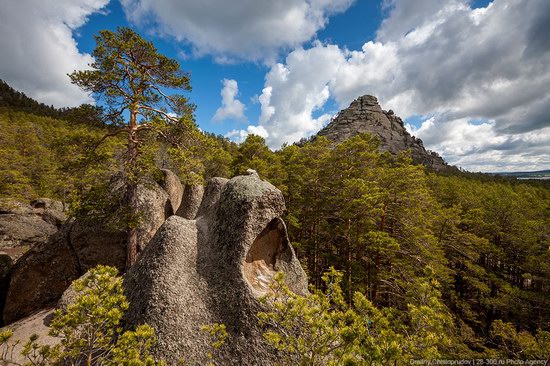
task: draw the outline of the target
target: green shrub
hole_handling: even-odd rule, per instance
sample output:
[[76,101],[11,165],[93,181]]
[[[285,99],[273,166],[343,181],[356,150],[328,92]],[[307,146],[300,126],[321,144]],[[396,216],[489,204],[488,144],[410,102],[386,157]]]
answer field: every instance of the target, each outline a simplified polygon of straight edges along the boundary
[[435,359],[442,356],[442,350],[449,345],[452,328],[451,318],[440,300],[441,295],[437,288],[439,283],[427,278],[412,285],[414,294],[406,311],[398,311],[393,308],[377,308],[361,293],[355,292],[351,306],[345,302],[341,286],[342,274],[333,269],[322,276],[326,286],[326,291],[315,290],[308,296],[301,296],[294,293],[284,284],[283,274],[278,273],[272,286],[273,292],[263,299],[270,310],[259,313],[260,321],[270,327],[263,335],[282,355],[284,365],[382,365],[407,364],[414,359]]
[[[67,365],[108,366],[148,366],[163,365],[162,361],[155,360],[149,352],[156,341],[154,329],[147,325],[138,326],[135,330],[124,331],[121,325],[121,321],[129,305],[123,292],[122,281],[116,268],[100,265],[91,270],[83,277],[73,282],[72,286],[76,296],[74,300],[64,308],[56,310],[50,326],[49,335],[60,338],[59,344],[53,347],[40,344],[36,335],[32,336],[24,346],[21,354],[26,360],[24,366]],[[9,358],[14,348],[8,342],[14,333],[8,330],[0,334],[1,360],[10,362]]]

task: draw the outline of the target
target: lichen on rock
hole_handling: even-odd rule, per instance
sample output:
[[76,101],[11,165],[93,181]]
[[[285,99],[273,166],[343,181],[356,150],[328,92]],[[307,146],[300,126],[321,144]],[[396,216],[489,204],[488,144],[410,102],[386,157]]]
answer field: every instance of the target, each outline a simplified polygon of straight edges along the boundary
[[209,336],[199,329],[204,325],[221,322],[226,325],[228,333],[226,345],[221,351],[219,362],[229,365],[275,365],[277,357],[272,347],[267,344],[262,336],[263,330],[258,324],[256,314],[263,308],[259,298],[266,293],[271,277],[278,271],[284,272],[290,288],[301,295],[307,293],[307,280],[290,244],[284,223],[280,217],[286,209],[282,193],[268,182],[261,180],[255,173],[226,180],[216,178],[208,182],[198,215],[194,221],[175,216],[169,218],[159,230],[136,264],[125,276],[126,293],[131,305],[128,314],[127,323],[129,327],[145,323],[155,328],[159,338],[155,351],[156,355],[171,364],[183,358],[190,364],[200,364],[206,362],[210,344]]

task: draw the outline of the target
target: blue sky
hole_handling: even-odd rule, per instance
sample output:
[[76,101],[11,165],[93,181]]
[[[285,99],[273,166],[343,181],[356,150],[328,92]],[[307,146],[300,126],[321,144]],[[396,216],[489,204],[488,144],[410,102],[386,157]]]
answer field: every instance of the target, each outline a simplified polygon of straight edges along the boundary
[[550,121],[546,113],[550,107],[550,2],[543,0],[477,0],[256,0],[185,0],[12,0],[0,3],[0,77],[16,88],[41,101],[58,106],[71,106],[90,101],[89,97],[69,83],[66,73],[83,68],[92,61],[90,54],[96,45],[93,37],[100,30],[129,26],[154,43],[160,52],[179,61],[183,70],[190,72],[193,90],[188,97],[197,105],[196,120],[201,128],[240,141],[249,133],[262,134],[272,148],[313,134],[358,96],[369,93],[377,96],[384,109],[392,109],[403,118],[412,133],[423,139],[425,146],[440,153],[447,161],[473,171],[535,170],[550,168]]
[[[182,53],[189,56],[192,52],[192,45],[179,43],[172,38],[155,35],[151,30],[128,22],[120,1],[110,1],[101,11],[91,15],[86,23],[75,32],[78,49],[83,53],[92,53],[95,46],[94,36],[102,29],[116,30],[120,26],[133,27],[145,37],[153,42],[160,52],[179,61],[183,70],[190,72],[193,90],[189,95],[190,100],[197,105],[196,116],[197,122],[202,129],[224,135],[233,130],[247,128],[247,122],[258,121],[261,111],[257,99],[263,88],[264,76],[269,70],[269,65],[255,60],[242,60],[225,63],[216,62],[214,58],[208,55],[201,57],[182,57]],[[382,20],[382,4],[375,1],[356,1],[344,12],[331,17],[327,25],[316,34],[315,39],[323,42],[334,43],[352,49],[360,49],[367,39],[373,39]],[[238,97],[246,106],[244,113],[245,119],[228,118],[220,121],[214,121],[213,118],[221,102],[220,92],[222,88],[224,79],[237,80],[239,93]],[[334,101],[329,101],[323,109],[314,112],[318,115],[325,111],[337,111],[338,107]],[[285,55],[283,51],[278,58],[284,60]],[[304,46],[311,45],[311,41],[307,41]]]

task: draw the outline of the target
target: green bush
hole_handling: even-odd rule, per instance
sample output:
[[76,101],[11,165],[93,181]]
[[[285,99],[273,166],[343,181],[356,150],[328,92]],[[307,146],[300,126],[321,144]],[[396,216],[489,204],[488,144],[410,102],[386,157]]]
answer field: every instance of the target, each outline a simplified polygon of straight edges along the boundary
[[[90,271],[83,277],[73,282],[73,289],[76,295],[74,300],[64,308],[56,310],[50,326],[49,335],[60,338],[59,344],[53,347],[39,344],[38,336],[33,335],[24,346],[21,354],[26,360],[24,366],[67,365],[108,366],[148,366],[163,365],[162,361],[155,360],[149,352],[156,341],[154,329],[147,325],[138,326],[135,330],[123,331],[121,321],[129,305],[122,288],[122,278],[117,277],[118,272],[116,268],[100,265]],[[9,358],[13,350],[13,345],[8,343],[13,333],[9,330],[0,334],[1,356],[0,360],[10,362]]]
[[452,329],[451,317],[441,302],[437,281],[426,278],[412,285],[414,294],[406,311],[397,311],[393,308],[376,308],[362,293],[356,292],[353,297],[352,304],[346,303],[341,287],[342,274],[333,269],[322,276],[326,287],[325,291],[315,290],[308,296],[301,296],[294,293],[285,285],[283,275],[278,273],[272,286],[273,292],[263,299],[269,310],[259,313],[260,321],[270,327],[264,334],[265,339],[281,353],[284,365],[381,365],[407,364],[414,359],[435,359],[442,356],[442,350],[449,345]]

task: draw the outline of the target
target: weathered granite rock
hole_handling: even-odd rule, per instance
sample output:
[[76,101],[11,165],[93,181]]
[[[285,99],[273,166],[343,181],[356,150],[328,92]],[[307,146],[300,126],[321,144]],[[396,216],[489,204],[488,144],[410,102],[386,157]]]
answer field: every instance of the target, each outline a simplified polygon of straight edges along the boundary
[[394,154],[410,149],[412,158],[415,163],[424,165],[436,171],[440,171],[450,168],[438,154],[434,152],[426,150],[423,145],[422,140],[410,135],[405,128],[402,120],[394,114],[392,110],[386,111],[382,110],[376,97],[369,95],[364,95],[353,101],[348,108],[343,110],[324,128],[318,132],[317,136],[324,136],[333,142],[340,143],[359,133],[369,133],[379,138],[380,142],[380,149],[383,153],[387,151]]
[[71,224],[69,223],[45,242],[34,247],[23,255],[15,264],[11,271],[11,278],[3,314],[4,324],[9,324],[26,316],[55,302],[72,281],[80,276],[82,272],[78,262],[78,258],[69,240]]
[[126,259],[126,245],[127,235],[124,230],[116,230],[108,228],[101,224],[90,220],[91,221],[75,221],[70,227],[67,239],[67,245],[72,248],[78,263],[79,275],[98,264],[102,264],[114,266],[120,269],[124,268]]
[[152,182],[149,184],[139,186],[137,194],[138,210],[142,215],[142,220],[138,228],[138,241],[139,251],[141,251],[149,242],[159,228],[169,216],[173,215],[172,204],[166,191],[161,188],[158,184]]
[[[67,223],[47,241],[35,246],[21,257],[11,271],[11,278],[6,299],[3,317],[6,324],[17,320],[58,300],[70,283],[91,268],[99,264],[111,265],[123,269],[125,265],[126,255],[126,232],[122,230],[114,230],[92,220],[80,220]],[[173,212],[168,195],[158,184],[152,182],[138,188],[138,207],[144,219],[138,229],[138,244],[141,250],[146,246],[157,230]]]
[[49,223],[58,227],[62,225],[68,218],[66,214],[65,206],[62,202],[54,200],[47,198],[40,198],[31,202],[31,206],[33,207],[35,213],[40,211],[43,220]]
[[166,221],[143,252],[137,263],[125,276],[125,290],[130,302],[127,320],[128,327],[146,323],[156,328],[159,341],[154,350],[156,355],[165,359],[168,364],[174,364],[182,358],[191,365],[206,363],[206,355],[209,350],[210,339],[206,333],[200,330],[201,326],[218,322],[226,325],[229,336],[223,348],[220,363],[228,365],[273,365],[277,360],[272,348],[266,344],[256,318],[256,313],[262,309],[258,298],[268,291],[267,285],[277,271],[284,271],[289,286],[296,292],[304,294],[308,291],[306,276],[297,259],[287,237],[286,227],[280,218],[285,208],[283,196],[274,186],[262,180],[255,174],[233,178],[228,181],[217,179],[210,181],[207,187],[203,204],[196,220],[188,220],[178,216],[172,216]]
[[22,356],[21,353],[25,344],[33,334],[39,335],[39,343],[42,345],[54,346],[60,343],[61,338],[55,337],[49,335],[49,325],[53,317],[54,307],[48,307],[30,315],[27,317],[5,327],[0,329],[2,331],[9,329],[14,332],[8,343],[14,345],[13,352],[8,352],[4,361],[0,363],[3,365],[22,365],[29,361]]
[[204,187],[201,185],[186,185],[184,190],[183,197],[181,204],[176,214],[181,217],[191,220],[195,218],[198,212],[202,199],[204,192]]
[[176,174],[171,171],[167,169],[162,169],[163,175],[164,173],[164,178],[160,185],[168,195],[172,206],[172,210],[175,214],[177,212],[182,200],[184,189],[182,184],[179,178]]
[[30,204],[23,203],[19,201],[10,199],[2,199],[0,202],[0,215],[13,214],[21,215],[25,215],[32,214],[33,209]]
[[64,206],[61,202],[45,198],[41,198],[28,204],[14,201],[6,201],[0,202],[0,248],[12,257],[12,259],[16,259],[21,256],[23,252],[29,248],[46,241],[49,236],[56,232],[63,222],[67,219]]
[[86,278],[90,275],[90,271],[87,271],[81,276],[77,279],[73,280],[71,284],[63,293],[56,304],[56,308],[62,310],[63,312],[67,311],[69,305],[75,302],[79,293],[75,290],[74,285],[74,281],[78,280],[82,280]]
[[197,217],[202,216],[210,215],[217,202],[219,201],[221,192],[229,180],[230,179],[218,177],[214,177],[208,181],[197,213]]
[[43,220],[42,217],[33,215],[26,215],[7,214],[3,215],[0,215],[0,242],[1,247],[8,247],[33,246],[44,241],[51,235],[57,231],[57,227]]

